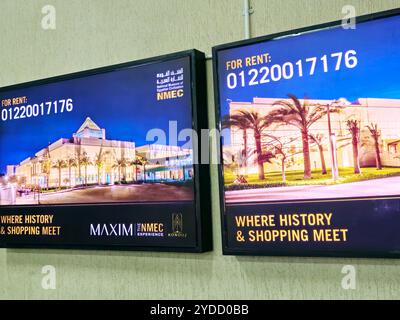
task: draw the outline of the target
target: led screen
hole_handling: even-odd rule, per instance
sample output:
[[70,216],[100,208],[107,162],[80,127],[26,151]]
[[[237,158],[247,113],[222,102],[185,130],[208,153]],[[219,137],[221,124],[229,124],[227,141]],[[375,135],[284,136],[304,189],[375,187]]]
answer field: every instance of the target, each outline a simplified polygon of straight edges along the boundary
[[223,132],[221,178],[223,182],[223,228],[225,252],[242,254],[377,256],[396,255],[400,248],[400,200],[400,81],[399,77],[400,19],[396,11],[359,18],[354,26],[333,23],[235,44],[215,47],[216,94],[221,128]]
[[[111,67],[104,69],[0,89],[0,205],[3,230],[7,240],[22,239],[46,243],[48,239],[59,239],[63,243],[73,243],[73,227],[65,224],[70,223],[82,228],[82,241],[91,243],[93,238],[100,244],[142,244],[164,245],[173,242],[182,247],[196,247],[196,204],[195,185],[198,173],[193,160],[198,151],[193,149],[192,137],[180,138],[179,133],[185,130],[195,130],[192,124],[197,105],[192,91],[193,71],[201,55],[192,53]],[[71,217],[57,211],[71,211]],[[72,217],[78,210],[83,218]],[[33,216],[28,208],[32,208],[36,212]]]

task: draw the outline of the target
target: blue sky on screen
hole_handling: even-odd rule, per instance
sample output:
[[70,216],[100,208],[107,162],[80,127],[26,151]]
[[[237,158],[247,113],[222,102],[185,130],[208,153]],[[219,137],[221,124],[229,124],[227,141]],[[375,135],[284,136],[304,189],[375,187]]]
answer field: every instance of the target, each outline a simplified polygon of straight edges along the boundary
[[[219,65],[220,96],[221,112],[222,116],[228,113],[228,99],[237,102],[251,102],[254,97],[281,98],[287,97],[288,92],[294,94],[300,98],[307,97],[311,99],[337,99],[343,97],[353,102],[359,98],[400,98],[400,16],[356,24],[356,30],[346,30],[340,27],[307,33],[278,40],[269,41],[252,45],[219,51],[218,57]],[[300,59],[306,59],[312,57],[320,57],[338,52],[346,52],[353,49],[357,52],[358,64],[356,68],[352,69],[342,67],[339,71],[335,71],[335,60],[329,61],[329,72],[325,73],[320,61],[313,76],[305,75],[301,77],[295,75],[292,79],[288,80],[283,79],[277,82],[271,82],[266,84],[229,89],[226,84],[226,77],[231,71],[226,71],[225,63],[230,60],[266,53],[271,54],[273,64],[282,64],[289,61],[294,64]],[[251,67],[243,69],[247,72]]]
[[[146,135],[150,129],[157,128],[164,130],[168,134],[169,121],[177,121],[178,131],[192,127],[191,99],[190,88],[190,58],[186,57],[158,63],[153,63],[102,74],[23,89],[0,93],[0,100],[14,97],[27,96],[29,104],[39,103],[61,99],[73,99],[74,110],[69,113],[57,114],[0,122],[0,172],[4,172],[7,164],[17,164],[28,157],[32,156],[47,145],[61,138],[71,138],[73,133],[77,131],[88,116],[102,128],[106,129],[106,139],[115,140],[134,141],[137,146],[147,144]],[[157,101],[156,92],[157,74],[172,70],[177,70],[184,67],[184,97],[176,99]]]

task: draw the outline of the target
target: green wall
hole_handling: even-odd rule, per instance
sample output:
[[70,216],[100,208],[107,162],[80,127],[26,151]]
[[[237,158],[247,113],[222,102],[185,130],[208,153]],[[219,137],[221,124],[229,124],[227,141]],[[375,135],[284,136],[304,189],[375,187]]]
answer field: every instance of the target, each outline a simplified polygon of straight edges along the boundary
[[[224,299],[339,298],[400,298],[400,262],[395,260],[250,257],[222,257],[216,168],[212,167],[213,216],[215,252],[198,255],[188,254],[33,250],[0,250],[0,298],[13,299],[93,299],[102,298],[125,299]],[[243,37],[242,0],[5,0],[0,0],[0,86],[22,82],[196,47],[208,54],[213,45],[239,40]],[[262,35],[329,21],[340,19],[342,6],[348,4],[354,5],[359,15],[399,7],[399,0],[251,0],[255,11],[251,18],[253,36]],[[57,13],[56,30],[46,31],[41,28],[42,7],[47,4],[54,5]],[[45,290],[41,288],[42,275],[41,270],[44,265],[54,265],[57,272],[57,290]],[[343,265],[354,265],[357,272],[357,290],[344,290],[341,286]],[[208,64],[210,126],[214,126],[211,63]]]

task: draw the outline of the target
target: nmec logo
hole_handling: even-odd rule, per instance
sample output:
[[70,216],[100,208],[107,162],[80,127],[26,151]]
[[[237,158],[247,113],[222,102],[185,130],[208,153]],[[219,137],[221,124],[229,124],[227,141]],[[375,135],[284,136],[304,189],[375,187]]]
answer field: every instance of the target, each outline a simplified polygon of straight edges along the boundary
[[164,225],[161,223],[138,223],[135,225],[136,231],[136,236],[141,237],[164,237]]
[[187,236],[187,234],[183,232],[184,226],[183,221],[183,217],[182,213],[173,213],[172,216],[172,233],[169,233],[168,235],[169,237],[186,238]]

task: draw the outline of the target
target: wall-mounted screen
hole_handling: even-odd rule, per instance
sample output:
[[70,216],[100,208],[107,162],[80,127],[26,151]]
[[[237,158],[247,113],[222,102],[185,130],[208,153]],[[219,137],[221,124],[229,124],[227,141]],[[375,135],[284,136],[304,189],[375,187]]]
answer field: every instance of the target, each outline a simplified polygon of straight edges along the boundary
[[201,188],[202,183],[208,185],[208,169],[195,163],[200,154],[193,136],[201,129],[207,127],[204,54],[194,50],[186,52],[103,68],[4,88],[0,89],[0,242],[7,247],[121,248],[150,250],[205,251],[211,248],[209,225],[208,188]]
[[221,145],[221,166],[222,228],[224,252],[230,254],[332,256],[398,256],[400,252],[400,99],[400,22],[399,9],[358,18],[354,25],[349,21],[330,23],[221,46],[214,48],[215,96],[222,134]]

